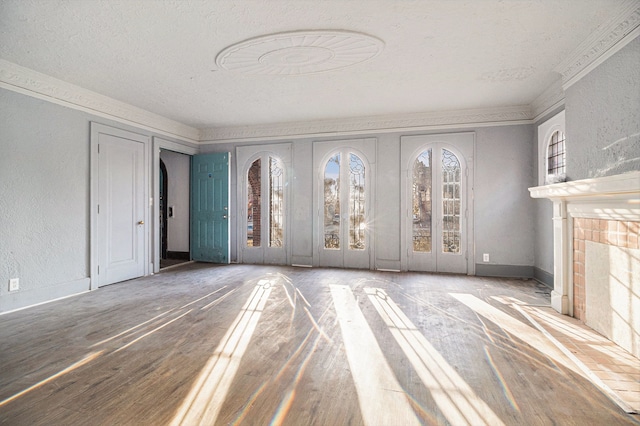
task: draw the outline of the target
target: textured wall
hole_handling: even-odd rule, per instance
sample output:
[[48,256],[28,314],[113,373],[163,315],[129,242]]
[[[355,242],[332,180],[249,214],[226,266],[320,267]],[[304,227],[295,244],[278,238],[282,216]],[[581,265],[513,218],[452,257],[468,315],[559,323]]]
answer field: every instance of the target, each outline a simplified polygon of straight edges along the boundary
[[[0,88],[0,116],[2,120],[0,131],[0,310],[5,310],[63,295],[67,292],[56,287],[78,286],[88,291],[89,254],[89,121],[85,114],[8,91]],[[20,278],[20,290],[9,294],[7,281],[11,278]]]
[[567,174],[569,181],[594,177],[609,176],[640,169],[640,36],[572,86],[566,92],[567,165]]
[[[3,89],[0,89],[0,222],[0,311],[6,311],[89,290],[90,210],[90,125],[92,121],[151,136],[159,136],[154,133]],[[20,290],[8,293],[9,278],[20,278]]]
[[187,155],[164,150],[159,154],[167,169],[168,181],[168,206],[173,206],[174,217],[168,218],[168,234],[167,242],[169,251],[185,252],[189,252],[189,240],[190,208],[189,204],[190,196],[190,157]]

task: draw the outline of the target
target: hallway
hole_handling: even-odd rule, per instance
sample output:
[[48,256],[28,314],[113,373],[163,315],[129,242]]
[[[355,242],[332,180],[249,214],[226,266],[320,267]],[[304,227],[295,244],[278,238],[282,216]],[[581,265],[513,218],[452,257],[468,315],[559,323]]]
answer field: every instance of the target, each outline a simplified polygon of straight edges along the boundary
[[[591,382],[572,356],[566,354],[529,320],[535,318],[543,323],[549,302],[549,289],[533,281],[448,275],[246,265],[216,266],[192,262],[151,276],[104,287],[96,291],[0,316],[0,423],[44,425],[104,424],[141,425],[184,424],[258,424],[377,425],[442,424],[461,425],[640,424],[638,416],[627,414]],[[629,357],[630,376],[637,377],[640,370]]]

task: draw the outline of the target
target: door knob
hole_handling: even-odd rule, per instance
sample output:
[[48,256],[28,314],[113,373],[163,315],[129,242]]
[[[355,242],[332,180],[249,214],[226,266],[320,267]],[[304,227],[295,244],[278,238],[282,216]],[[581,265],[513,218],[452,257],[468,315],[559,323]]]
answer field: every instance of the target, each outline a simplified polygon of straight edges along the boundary
[[223,219],[227,219],[228,216],[225,214],[224,216],[223,214]]
[[143,222],[142,220],[138,222],[138,225],[143,225],[144,224],[144,220]]

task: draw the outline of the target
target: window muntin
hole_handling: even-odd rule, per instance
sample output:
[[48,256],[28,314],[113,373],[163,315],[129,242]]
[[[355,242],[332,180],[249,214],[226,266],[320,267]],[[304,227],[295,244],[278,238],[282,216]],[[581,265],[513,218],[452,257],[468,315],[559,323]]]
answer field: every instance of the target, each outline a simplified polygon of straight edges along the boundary
[[324,170],[324,249],[340,249],[340,159],[340,153],[336,153],[327,161]]
[[412,229],[413,251],[431,253],[432,237],[432,165],[431,161],[432,155],[432,150],[428,149],[421,153],[416,159],[413,166],[413,177],[412,190],[413,194],[412,209]]
[[284,210],[284,201],[283,197],[284,185],[284,176],[282,163],[278,159],[273,157],[269,157],[269,197],[270,201],[269,220],[269,247],[283,247],[283,232]]
[[566,174],[565,164],[566,166],[565,149],[565,136],[562,131],[556,130],[552,135],[549,141],[547,152],[547,176],[560,176]]
[[461,219],[460,215],[461,205],[461,168],[459,160],[456,155],[444,148],[442,151],[442,251],[445,253],[460,253],[461,233]]
[[363,161],[356,155],[350,152],[349,173],[350,188],[349,205],[349,249],[356,250],[365,250],[365,232],[366,228],[365,215],[365,167]]

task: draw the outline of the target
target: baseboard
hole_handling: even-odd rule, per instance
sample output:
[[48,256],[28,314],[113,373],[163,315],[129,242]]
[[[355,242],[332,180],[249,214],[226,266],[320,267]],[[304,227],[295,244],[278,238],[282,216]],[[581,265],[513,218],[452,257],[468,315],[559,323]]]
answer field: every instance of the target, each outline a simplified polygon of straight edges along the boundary
[[534,273],[533,266],[511,265],[500,265],[492,264],[476,263],[476,276],[498,277],[513,278],[534,278]]
[[537,267],[533,267],[533,275],[534,279],[552,289],[554,288],[554,275]]
[[20,290],[15,292],[3,294],[0,298],[0,314],[3,314],[39,305],[79,294],[90,290],[90,277],[46,287],[30,290]]
[[379,259],[379,258],[375,260],[375,269],[381,271],[401,271],[401,264],[400,260],[384,259]]
[[190,260],[190,252],[171,251],[167,251],[167,258],[172,259],[186,260]]
[[291,256],[291,265],[300,266],[307,266],[311,267],[313,264],[313,257],[311,256],[306,256],[295,255]]

